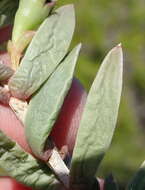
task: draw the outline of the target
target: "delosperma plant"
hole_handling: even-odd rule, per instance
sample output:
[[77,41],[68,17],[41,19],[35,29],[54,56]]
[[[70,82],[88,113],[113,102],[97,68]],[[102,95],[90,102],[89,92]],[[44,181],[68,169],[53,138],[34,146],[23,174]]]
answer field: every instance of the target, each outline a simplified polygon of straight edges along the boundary
[[[119,189],[112,175],[101,181],[97,176],[97,171],[102,160],[110,145],[116,124],[122,88],[123,58],[121,44],[118,45],[109,52],[102,63],[95,79],[87,96],[84,94],[83,104],[81,112],[80,120],[74,128],[67,121],[67,111],[71,113],[73,106],[68,109],[68,105],[73,100],[74,104],[81,95],[73,92],[81,88],[74,76],[74,71],[81,47],[81,43],[72,49],[69,49],[75,27],[75,14],[73,5],[66,5],[57,9],[54,6],[56,1],[34,0],[22,0],[18,1],[2,0],[0,3],[0,7],[4,6],[0,16],[1,22],[5,24],[13,20],[14,11],[16,10],[13,28],[11,33],[11,26],[8,28],[2,28],[5,37],[0,40],[2,42],[7,41],[7,59],[0,55],[0,101],[3,108],[1,113],[8,113],[6,109],[14,113],[21,127],[17,126],[13,128],[14,134],[16,129],[20,132],[20,141],[8,132],[11,129],[6,129],[5,124],[0,124],[0,167],[2,170],[1,175],[12,177],[22,184],[33,189],[44,190],[60,189],[81,190],[115,190]],[[127,190],[145,190],[144,169],[144,163],[141,168],[127,187]],[[30,144],[24,146],[19,142],[26,137],[27,140],[25,144]],[[9,41],[7,31],[12,34]],[[9,12],[9,6],[13,11]],[[69,98],[73,95],[73,99]]]

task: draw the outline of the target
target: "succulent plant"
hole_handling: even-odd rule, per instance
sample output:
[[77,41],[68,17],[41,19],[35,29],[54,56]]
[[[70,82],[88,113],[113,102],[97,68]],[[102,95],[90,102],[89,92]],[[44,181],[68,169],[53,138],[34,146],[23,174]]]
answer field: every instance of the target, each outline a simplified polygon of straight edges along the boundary
[[[118,187],[112,175],[106,178],[102,188],[99,184],[99,180],[97,177],[97,173],[99,166],[111,143],[116,124],[121,95],[122,87],[123,60],[122,49],[120,44],[111,50],[105,58],[100,68],[89,92],[82,112],[82,116],[79,123],[74,129],[70,127],[69,130],[73,135],[73,141],[70,146],[71,137],[62,143],[63,139],[58,143],[57,139],[60,139],[59,134],[65,138],[68,132],[68,127],[65,123],[65,112],[63,112],[64,124],[58,128],[56,124],[59,118],[66,100],[74,83],[78,83],[74,77],[74,71],[81,47],[81,44],[77,45],[73,50],[69,50],[69,48],[75,28],[75,13],[73,5],[66,5],[57,9],[52,9],[54,2],[47,2],[43,0],[30,0],[28,1],[20,0],[18,9],[16,13],[12,34],[12,40],[8,42],[8,51],[10,55],[9,64],[3,64],[7,61],[0,56],[0,98],[1,104],[5,104],[5,109],[12,110],[24,128],[19,129],[26,138],[30,148],[21,147],[21,143],[16,142],[14,138],[6,132],[5,127],[0,126],[0,167],[4,174],[16,179],[19,182],[33,189],[47,190],[52,189],[89,190],[109,189],[116,190]],[[144,173],[144,164],[132,181],[128,186],[128,190],[143,190],[145,186],[143,177]],[[6,19],[10,17],[7,10],[2,12]],[[18,7],[18,1],[14,1],[13,7]],[[66,133],[64,137],[62,133]],[[12,2],[7,0],[7,3]]]

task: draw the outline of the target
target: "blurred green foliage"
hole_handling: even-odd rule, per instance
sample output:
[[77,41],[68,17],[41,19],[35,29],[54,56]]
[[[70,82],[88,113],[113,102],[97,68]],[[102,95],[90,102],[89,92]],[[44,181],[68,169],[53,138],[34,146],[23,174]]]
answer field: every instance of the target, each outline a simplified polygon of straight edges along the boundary
[[77,43],[82,42],[83,46],[76,71],[76,75],[88,91],[92,82],[103,59],[109,50],[121,42],[123,47],[124,57],[124,85],[118,121],[117,129],[113,140],[112,145],[103,162],[97,176],[104,177],[112,172],[119,182],[121,187],[122,187],[128,182],[145,158],[145,152],[144,147],[145,143],[144,139],[145,135],[145,60],[145,1],[143,0],[119,0],[121,1],[113,0],[58,0],[58,6],[65,4],[71,3],[75,4],[77,22],[76,25],[76,29],[72,46],[76,45]]
[[144,138],[145,136],[145,82],[145,12],[145,1],[143,0],[138,1],[134,0],[124,0],[120,1],[112,0],[93,0],[89,1],[81,0],[61,0],[57,3],[60,5],[74,2],[76,10],[77,22],[76,32],[74,38],[73,45],[81,41],[83,43],[83,47],[76,72],[76,75],[81,81],[87,90],[89,89],[91,84],[104,57],[109,50],[116,45],[121,42],[123,47],[124,57],[124,87],[117,128],[110,150],[106,156],[100,168],[98,175],[103,177],[112,172],[116,177],[122,186],[124,186],[144,160],[145,158],[145,152],[144,148],[145,142]]

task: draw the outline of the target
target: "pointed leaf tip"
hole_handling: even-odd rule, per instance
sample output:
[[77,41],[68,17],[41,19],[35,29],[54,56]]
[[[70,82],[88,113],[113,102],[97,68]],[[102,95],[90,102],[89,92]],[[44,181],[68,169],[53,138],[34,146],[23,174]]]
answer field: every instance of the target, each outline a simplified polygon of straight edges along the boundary
[[120,43],[115,47],[122,48],[122,44]]
[[71,184],[78,184],[82,183],[89,186],[93,183],[92,179],[96,174],[98,168],[101,161],[109,147],[113,136],[116,124],[121,95],[122,87],[122,82],[123,60],[122,49],[120,45],[118,45],[109,52],[105,58],[100,68],[91,88],[89,93],[78,132],[71,165]]
[[119,44],[110,51],[111,52],[120,54],[121,62],[123,61],[123,55],[122,48],[122,44],[121,43]]

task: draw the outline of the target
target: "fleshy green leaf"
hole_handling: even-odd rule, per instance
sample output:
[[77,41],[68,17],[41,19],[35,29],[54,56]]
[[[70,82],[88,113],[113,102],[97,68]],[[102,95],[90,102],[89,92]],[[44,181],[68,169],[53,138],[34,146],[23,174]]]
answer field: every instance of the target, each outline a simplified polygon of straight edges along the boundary
[[42,190],[52,190],[56,188],[60,185],[59,183],[46,165],[40,161],[36,160],[34,157],[27,153],[23,151],[19,145],[8,138],[0,131],[0,168],[2,168],[9,175],[14,178],[18,181],[22,183],[35,189]]
[[7,80],[12,76],[14,72],[11,68],[6,65],[2,63],[0,63],[0,82],[3,81]]
[[27,139],[34,153],[38,156],[43,156],[44,152],[44,148],[46,144],[46,141],[56,120],[62,105],[65,97],[70,87],[72,80],[75,67],[78,56],[80,49],[80,45],[75,48],[72,51],[64,60],[59,66],[56,70],[46,82],[35,95],[30,102],[26,116],[25,121],[25,126]]
[[23,59],[20,66],[10,81],[9,86],[12,93],[15,97],[22,99],[26,99],[36,91],[48,78],[56,68],[57,66],[62,60],[66,54],[71,41],[74,30],[75,24],[74,9],[72,5],[67,5],[56,10],[54,14],[44,21],[44,22],[40,27],[29,46]]
[[13,22],[16,10],[17,10],[18,6],[19,0],[1,0],[0,3],[0,26],[6,25],[7,24],[11,24],[9,23]]
[[71,167],[71,184],[77,184],[84,183],[89,186],[93,183],[93,178],[97,171],[99,165],[105,153],[110,145],[114,131],[117,119],[119,105],[122,87],[122,66],[123,68],[122,59],[122,50],[120,45],[110,51],[103,62],[89,93],[80,125],[74,150],[73,155]]
[[127,190],[144,190],[145,188],[145,161],[144,161],[140,168],[131,181],[128,186]]

